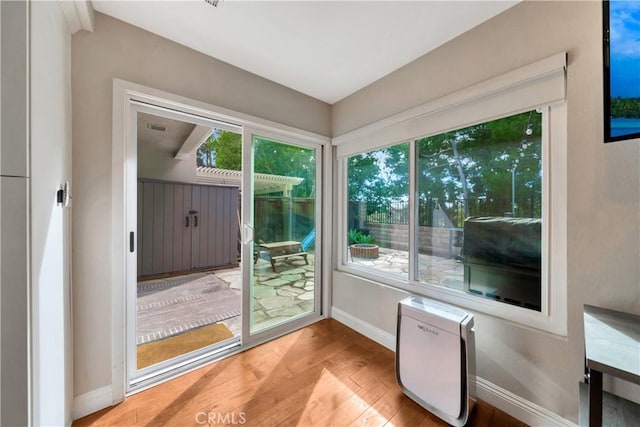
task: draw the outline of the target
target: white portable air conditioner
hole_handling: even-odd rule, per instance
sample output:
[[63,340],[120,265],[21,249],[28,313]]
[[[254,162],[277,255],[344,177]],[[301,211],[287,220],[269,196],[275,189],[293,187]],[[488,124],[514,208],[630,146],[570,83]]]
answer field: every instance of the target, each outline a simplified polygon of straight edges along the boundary
[[427,410],[453,426],[464,426],[469,415],[469,377],[474,374],[474,361],[473,316],[460,309],[428,299],[416,297],[408,297],[399,302],[398,309],[397,339],[396,348],[396,370],[397,380],[403,392],[409,397]]

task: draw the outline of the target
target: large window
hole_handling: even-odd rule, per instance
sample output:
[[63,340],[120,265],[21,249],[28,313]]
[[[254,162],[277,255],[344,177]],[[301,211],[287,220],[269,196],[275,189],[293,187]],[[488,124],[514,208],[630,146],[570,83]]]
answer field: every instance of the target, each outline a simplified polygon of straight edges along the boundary
[[541,129],[541,114],[534,111],[524,113],[417,140],[415,144],[417,168],[417,268],[419,281],[457,289],[480,296],[537,310],[541,307],[542,156]]
[[[353,267],[406,279],[410,277],[419,282],[458,290],[468,294],[540,311],[542,282],[541,275],[542,203],[542,113],[533,110],[527,112],[371,151],[347,157],[347,264]],[[415,151],[415,174],[410,177],[410,150]],[[410,199],[409,183],[412,178],[416,182],[413,203]],[[415,243],[414,257],[410,257],[410,232]],[[415,275],[410,275],[410,258],[415,260]],[[411,207],[416,205],[416,215],[410,215]]]
[[[566,54],[560,53],[334,138],[341,205],[338,232],[340,259],[338,269],[355,276],[423,295],[566,336],[566,198]],[[359,238],[365,248],[352,249]]]

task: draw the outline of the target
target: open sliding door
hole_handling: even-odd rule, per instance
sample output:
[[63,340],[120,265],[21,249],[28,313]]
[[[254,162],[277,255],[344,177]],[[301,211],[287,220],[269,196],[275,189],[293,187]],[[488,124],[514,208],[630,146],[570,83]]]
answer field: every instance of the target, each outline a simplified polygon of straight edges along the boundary
[[321,236],[322,188],[322,146],[294,140],[277,134],[245,128],[243,134],[245,172],[243,180],[243,302],[243,342],[248,343],[285,333],[314,321],[320,317],[321,297],[320,240],[315,236]]
[[127,392],[133,392],[190,369],[198,363],[241,348],[242,306],[239,259],[239,200],[242,164],[235,164],[235,169],[223,169],[200,164],[204,155],[210,160],[214,155],[203,149],[223,142],[241,160],[242,138],[240,126],[210,118],[140,102],[133,101],[130,110],[126,159],[127,184],[126,201],[127,225],[126,247],[127,285],[126,297],[127,311]]
[[112,342],[114,401],[207,363],[315,322],[322,317],[321,245],[323,201],[327,198],[322,184],[332,176],[322,168],[330,168],[324,137],[233,112],[214,113],[211,109],[190,105],[182,98],[118,80],[114,85],[114,157],[113,264],[114,276],[119,278],[112,291],[114,318]]

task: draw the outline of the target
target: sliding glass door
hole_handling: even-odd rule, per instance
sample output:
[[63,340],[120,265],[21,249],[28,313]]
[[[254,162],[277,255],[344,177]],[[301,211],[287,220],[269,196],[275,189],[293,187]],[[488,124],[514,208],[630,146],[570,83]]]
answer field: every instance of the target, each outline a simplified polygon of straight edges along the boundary
[[126,392],[133,392],[249,345],[281,335],[319,319],[321,312],[320,252],[322,145],[267,132],[255,132],[240,125],[132,100],[129,118],[126,178],[126,335]]
[[243,197],[244,221],[244,298],[243,305],[248,315],[244,316],[245,339],[249,341],[253,339],[283,332],[318,317],[320,312],[320,246],[316,236],[320,236],[321,188],[321,146],[293,142],[279,136],[245,130],[244,136],[245,152],[245,164],[251,164],[250,173],[245,173],[245,189],[247,197]]

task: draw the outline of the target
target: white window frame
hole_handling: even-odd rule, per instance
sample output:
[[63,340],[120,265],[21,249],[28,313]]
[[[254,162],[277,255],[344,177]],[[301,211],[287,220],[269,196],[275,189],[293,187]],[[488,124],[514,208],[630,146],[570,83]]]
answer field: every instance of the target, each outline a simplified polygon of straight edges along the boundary
[[[332,140],[336,148],[337,207],[336,248],[336,269],[380,283],[514,322],[522,326],[567,337],[567,173],[567,126],[565,96],[566,53],[561,53],[463,90],[340,136]],[[453,130],[510,116],[539,108],[542,113],[543,176],[542,275],[541,279],[542,305],[540,312],[476,296],[457,290],[416,281],[417,264],[415,210],[416,185],[415,140]],[[360,267],[347,261],[347,157],[400,143],[410,140],[409,255],[410,270],[408,279]]]

